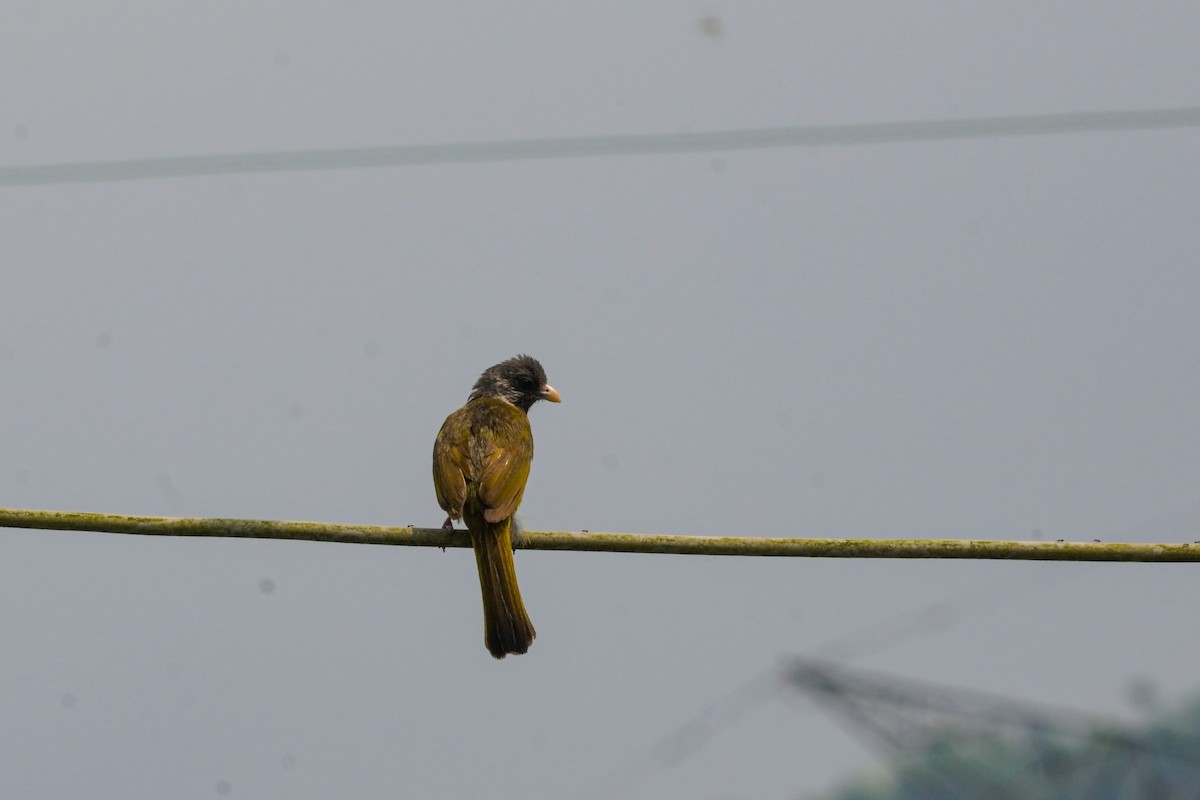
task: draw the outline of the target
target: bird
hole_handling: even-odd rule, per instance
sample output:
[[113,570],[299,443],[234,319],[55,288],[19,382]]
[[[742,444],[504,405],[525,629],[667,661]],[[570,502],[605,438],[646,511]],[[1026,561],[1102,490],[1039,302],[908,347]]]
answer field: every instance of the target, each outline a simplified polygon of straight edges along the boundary
[[476,559],[483,601],[485,645],[494,658],[526,653],[536,635],[521,598],[512,555],[515,511],[520,506],[535,448],[527,412],[536,401],[562,402],[558,391],[548,384],[544,369],[538,360],[528,355],[518,355],[486,369],[476,381],[465,405],[449,415],[439,430],[433,449],[433,480],[438,503],[447,514],[443,528],[451,532],[455,520],[465,520]]

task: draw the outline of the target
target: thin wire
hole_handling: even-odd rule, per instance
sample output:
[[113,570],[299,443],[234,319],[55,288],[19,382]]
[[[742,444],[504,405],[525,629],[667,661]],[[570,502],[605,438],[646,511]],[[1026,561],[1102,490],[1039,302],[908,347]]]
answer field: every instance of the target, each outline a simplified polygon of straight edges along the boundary
[[1200,126],[1200,106],[1125,111],[1087,112],[836,125],[796,126],[701,132],[570,137],[353,148],[254,152],[0,167],[0,186],[23,186],[139,180],[173,177],[373,168],[421,165],[524,161],[523,160],[752,150],[770,148],[843,146],[1052,135],[1075,133],[1192,128]]
[[[737,556],[850,558],[1145,562],[1200,562],[1200,547],[1192,543],[1064,542],[945,539],[842,539],[686,536],[674,535],[544,531],[525,531],[518,548],[536,550]],[[470,537],[465,530],[290,521],[188,517],[160,517],[0,508],[0,527],[165,536],[187,536],[303,540],[321,542],[438,547],[470,547]]]
[[642,784],[654,774],[667,767],[675,766],[703,749],[719,733],[727,729],[772,698],[791,690],[780,681],[780,668],[773,667],[756,674],[702,709],[684,724],[655,742],[639,756],[614,768],[593,780],[572,796],[576,798],[618,797]]
[[[789,685],[780,679],[787,663],[781,662],[755,674],[703,708],[689,720],[651,745],[641,756],[606,773],[577,797],[619,797],[642,783],[659,770],[676,765],[699,752],[720,734],[767,702],[781,695],[786,699],[796,696]],[[975,587],[918,608],[899,612],[826,641],[809,651],[814,656],[828,660],[851,660],[885,651],[915,637],[945,631],[968,618],[990,613],[1000,608],[1004,601],[1018,594],[1039,591],[1062,583],[1030,580],[1016,587],[1007,579],[985,592]]]
[[856,628],[830,640],[807,652],[808,656],[833,661],[849,661],[883,653],[914,638],[943,632],[968,619],[991,613],[1016,596],[1028,597],[1052,588],[1058,588],[1087,574],[1084,570],[1072,571],[1065,575],[1027,577],[1016,586],[1007,575],[997,578],[990,587],[975,586],[916,609],[904,610]]

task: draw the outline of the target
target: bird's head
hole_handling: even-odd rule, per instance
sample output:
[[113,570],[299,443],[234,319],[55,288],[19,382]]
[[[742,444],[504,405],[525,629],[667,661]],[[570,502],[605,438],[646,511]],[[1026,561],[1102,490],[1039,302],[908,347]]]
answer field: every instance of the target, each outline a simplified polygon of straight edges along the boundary
[[557,403],[561,401],[559,393],[547,383],[546,374],[541,364],[533,356],[519,355],[486,369],[475,384],[470,396],[471,400],[483,397],[498,397],[526,411],[539,399]]

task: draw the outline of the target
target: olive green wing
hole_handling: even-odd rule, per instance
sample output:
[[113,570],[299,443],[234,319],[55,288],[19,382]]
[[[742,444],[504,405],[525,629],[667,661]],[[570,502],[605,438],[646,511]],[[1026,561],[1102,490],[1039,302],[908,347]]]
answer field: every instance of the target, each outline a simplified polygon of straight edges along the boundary
[[523,426],[507,426],[501,435],[487,436],[482,461],[482,468],[478,476],[478,498],[485,508],[484,517],[487,522],[496,523],[512,516],[520,504],[529,474],[533,455],[533,439],[527,423]]
[[440,507],[455,519],[461,518],[467,494],[467,481],[471,471],[469,452],[470,423],[460,411],[447,417],[435,441],[433,453],[433,476],[436,495]]

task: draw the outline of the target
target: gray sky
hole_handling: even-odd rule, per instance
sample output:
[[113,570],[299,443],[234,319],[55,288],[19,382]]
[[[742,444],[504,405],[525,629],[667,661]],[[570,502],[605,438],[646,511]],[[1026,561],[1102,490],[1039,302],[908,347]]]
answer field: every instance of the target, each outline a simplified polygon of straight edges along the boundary
[[[565,402],[531,411],[538,451],[521,514],[528,528],[694,534],[1180,540],[1200,538],[1200,429],[1195,423],[1200,353],[1200,132],[1180,129],[706,153],[643,155],[0,187],[0,383],[0,505],[51,509],[433,525],[441,522],[428,471],[433,436],[484,367],[521,351],[539,356]],[[859,656],[856,665],[1121,716],[1131,678],[1150,678],[1170,701],[1195,691],[1194,566],[873,562],[520,552],[516,568],[539,637],[529,655],[494,662],[483,648],[477,579],[469,552],[277,542],[179,540],[6,530],[0,538],[1,795],[16,797],[800,797],[879,761],[806,703],[779,693],[670,762],[654,744],[784,657],[941,601],[951,604],[951,625]],[[16,2],[0,28],[0,166],[582,136],[693,132],[1198,106],[1200,7],[1184,3],[566,4],[121,4],[120,8]]]

